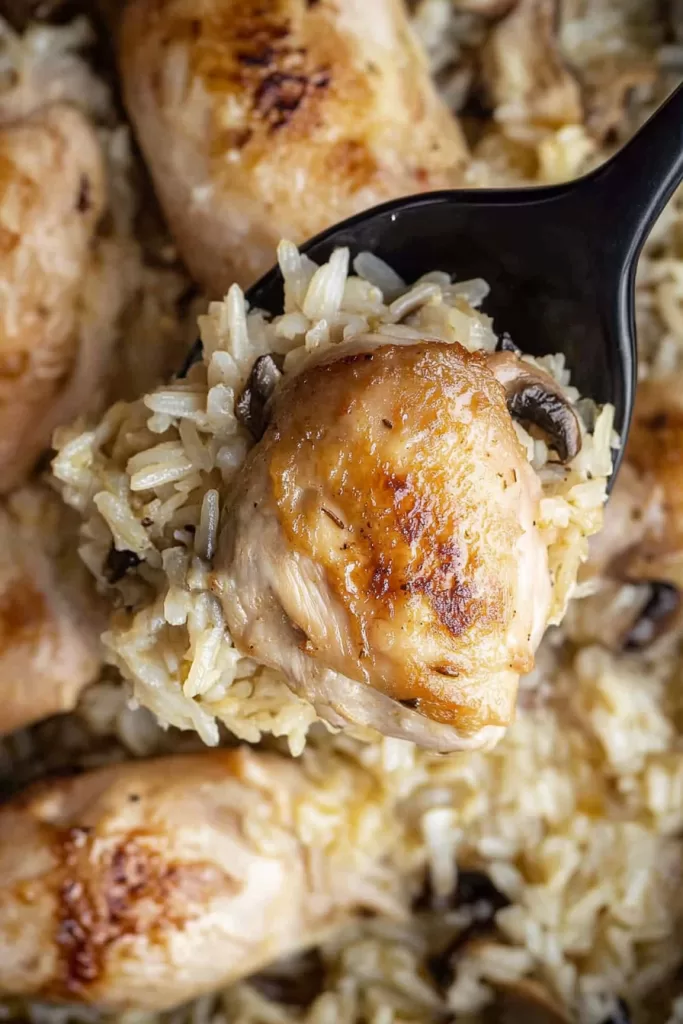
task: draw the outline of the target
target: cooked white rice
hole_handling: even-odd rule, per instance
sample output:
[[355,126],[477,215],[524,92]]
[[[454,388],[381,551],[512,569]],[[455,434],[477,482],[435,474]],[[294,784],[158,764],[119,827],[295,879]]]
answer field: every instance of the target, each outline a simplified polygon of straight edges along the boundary
[[[258,310],[248,310],[242,291],[236,285],[200,319],[204,361],[191,369],[186,378],[161,387],[136,403],[115,405],[94,429],[66,428],[57,432],[53,470],[67,502],[84,515],[81,555],[105,588],[110,548],[131,553],[139,563],[112,587],[121,607],[104,638],[109,658],[131,685],[134,699],[154,712],[162,724],[196,730],[208,744],[218,743],[218,721],[239,738],[255,743],[264,732],[287,737],[293,754],[299,753],[316,715],[312,705],[291,693],[283,676],[242,656],[234,647],[209,582],[224,496],[251,443],[235,414],[235,403],[258,357],[272,351],[284,356],[284,374],[296,368],[307,354],[368,331],[406,345],[426,336],[475,350],[494,351],[497,342],[490,319],[476,309],[489,290],[482,280],[454,282],[438,270],[408,286],[373,254],[359,254],[349,275],[349,251],[340,248],[319,268],[290,242],[281,242],[277,253],[284,280],[284,313],[271,320]],[[532,438],[520,425],[515,427],[544,486],[538,526],[548,548],[553,591],[550,623],[561,622],[590,535],[599,529],[611,465],[612,411],[581,402],[560,354],[534,361],[555,376],[580,417],[583,441],[579,455],[566,467],[550,457],[545,441]]]

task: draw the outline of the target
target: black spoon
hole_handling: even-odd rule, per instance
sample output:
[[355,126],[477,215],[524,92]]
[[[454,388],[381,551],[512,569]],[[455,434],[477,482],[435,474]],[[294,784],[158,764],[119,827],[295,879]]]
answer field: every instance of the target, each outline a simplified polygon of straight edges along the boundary
[[[349,247],[352,257],[365,249],[385,260],[409,283],[432,269],[444,270],[459,279],[482,277],[492,286],[485,307],[499,335],[507,331],[522,350],[535,355],[564,352],[575,384],[584,395],[615,405],[615,428],[625,441],[631,417],[636,377],[634,286],[638,255],[656,219],[683,178],[683,89],[681,85],[619,153],[591,174],[558,186],[493,190],[448,190],[402,198],[370,209],[328,229],[303,245],[301,250],[320,264],[339,246]],[[276,266],[245,293],[250,305],[276,314],[283,309],[283,281]],[[614,455],[616,472],[624,446]],[[192,352],[188,365],[199,357],[199,349]]]
[[[444,191],[397,199],[337,224],[302,246],[302,251],[319,263],[325,261],[336,247],[348,246],[352,256],[367,249],[383,259],[409,282],[432,269],[445,270],[460,279],[483,277],[492,288],[484,307],[499,334],[506,330],[523,351],[538,355],[564,351],[575,384],[584,395],[615,405],[615,429],[625,439],[632,411],[636,374],[634,283],[638,255],[656,219],[683,177],[683,89],[681,85],[616,156],[588,176],[558,186],[495,190]],[[275,267],[246,293],[250,305],[276,313],[282,310],[282,277]]]

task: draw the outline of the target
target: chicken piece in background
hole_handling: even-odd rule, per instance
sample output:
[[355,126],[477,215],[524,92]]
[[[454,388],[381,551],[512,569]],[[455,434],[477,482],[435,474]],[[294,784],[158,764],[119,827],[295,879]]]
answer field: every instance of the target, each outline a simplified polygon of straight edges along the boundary
[[468,152],[460,128],[437,94],[400,0],[321,0],[313,5],[302,0],[279,0],[266,4],[252,0],[208,0],[199,6],[182,0],[131,0],[122,18],[119,51],[125,101],[179,251],[194,277],[211,295],[222,296],[233,282],[248,286],[273,264],[272,252],[281,236],[300,242],[350,215],[392,197],[459,184]]
[[114,334],[96,317],[97,330],[84,330],[82,322],[86,300],[84,285],[92,259],[98,223],[106,204],[105,168],[97,136],[82,114],[62,104],[46,109],[21,122],[0,127],[0,491],[6,492],[26,478],[40,452],[48,447],[54,427],[91,408],[97,385],[106,369]]
[[98,677],[101,666],[100,633],[106,621],[103,604],[97,598],[91,578],[78,557],[72,541],[75,531],[74,516],[51,490],[35,486],[16,492],[0,511],[0,736],[45,717],[70,710],[75,706],[82,689]]
[[148,230],[141,237],[138,212],[143,205],[148,225],[155,211],[130,149],[128,128],[119,124],[107,84],[96,76],[84,57],[96,37],[85,19],[58,26],[31,24],[21,35],[0,19],[0,44],[5,75],[0,93],[0,292],[0,491],[5,492],[25,480],[40,453],[49,447],[53,428],[82,414],[96,413],[104,403],[149,387],[173,371],[182,360],[193,337],[187,329],[191,306],[188,279],[179,268],[170,242],[148,244]]
[[518,0],[509,14],[493,29],[482,54],[485,83],[494,106],[503,119],[557,126],[580,123],[582,119],[582,108],[579,84],[566,67],[559,48],[555,27],[556,5],[554,0]]
[[[493,747],[513,718],[519,675],[530,670],[549,617],[551,589],[546,546],[536,526],[542,489],[517,436],[496,373],[517,379],[520,364],[506,352],[487,358],[456,345],[430,342],[391,346],[381,334],[355,338],[288,379],[272,398],[271,421],[261,442],[252,451],[231,494],[214,565],[212,588],[220,599],[230,633],[241,652],[283,672],[295,693],[312,703],[319,715],[335,726],[360,725],[440,751]],[[572,412],[566,411],[567,425],[579,430]]]
[[111,1010],[162,1010],[250,974],[284,954],[313,944],[362,908],[400,915],[403,907],[394,873],[381,865],[393,832],[384,828],[369,856],[355,835],[358,817],[372,812],[377,800],[372,776],[338,759],[325,765],[323,784],[312,782],[303,763],[245,749],[117,765],[71,779],[43,782],[0,808],[0,995],[35,997],[60,1002],[93,1004]]
[[659,638],[675,639],[683,626],[681,595],[683,591],[683,376],[679,371],[664,378],[653,378],[640,382],[625,459],[606,509],[604,529],[591,542],[589,560],[582,572],[582,579],[594,585],[596,593],[575,604],[568,621],[568,629],[574,640],[601,642],[620,650],[642,650]]

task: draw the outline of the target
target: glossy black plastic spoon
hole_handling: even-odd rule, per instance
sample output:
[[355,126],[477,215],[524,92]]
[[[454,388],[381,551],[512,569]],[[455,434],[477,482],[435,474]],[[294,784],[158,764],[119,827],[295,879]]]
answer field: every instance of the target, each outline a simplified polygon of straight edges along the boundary
[[[336,247],[349,246],[352,257],[365,249],[382,258],[410,283],[429,270],[444,270],[459,279],[482,277],[492,286],[484,308],[493,318],[497,333],[508,332],[523,351],[537,355],[564,351],[575,383],[583,395],[615,404],[615,428],[625,439],[631,417],[636,377],[634,287],[637,258],[654,222],[683,177],[683,85],[676,90],[626,146],[608,162],[585,177],[557,186],[494,190],[447,190],[399,199],[361,213],[321,233],[300,248],[318,263],[325,261]],[[250,305],[276,314],[282,310],[283,284],[279,268],[274,268],[246,293]],[[614,459],[617,467],[624,446]]]

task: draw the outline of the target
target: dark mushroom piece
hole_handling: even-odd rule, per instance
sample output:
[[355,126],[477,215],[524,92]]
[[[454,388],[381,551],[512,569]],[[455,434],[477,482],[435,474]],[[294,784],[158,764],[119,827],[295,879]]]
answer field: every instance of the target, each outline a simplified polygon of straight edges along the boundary
[[260,440],[264,433],[268,422],[267,405],[282,375],[282,357],[272,354],[262,356],[255,362],[246,385],[237,400],[235,407],[235,415],[239,422],[250,431],[255,440]]
[[440,913],[467,907],[472,910],[472,921],[427,960],[427,968],[432,979],[439,989],[445,992],[451,985],[454,975],[454,967],[458,954],[476,940],[491,934],[497,912],[510,905],[510,900],[496,888],[492,881],[484,872],[476,870],[459,870],[456,888],[446,902],[434,894],[428,880],[414,906],[416,910],[428,909]]
[[516,356],[521,358],[522,351],[514,342],[508,332],[503,332],[498,341],[496,348],[496,352],[508,352],[512,353]]
[[456,888],[448,897],[443,898],[434,893],[429,876],[413,904],[413,909],[417,912],[454,910],[479,904],[491,906],[490,921],[497,911],[510,905],[510,900],[499,891],[486,873],[475,869],[458,869]]
[[141,563],[141,558],[135,553],[126,549],[120,550],[112,543],[103,566],[103,574],[105,578],[110,584],[114,584],[120,581],[130,569],[134,568]]
[[665,632],[675,614],[679,610],[681,602],[680,592],[677,587],[670,583],[662,581],[650,581],[645,585],[649,591],[649,595],[638,616],[623,638],[623,650],[628,651],[637,651],[648,647]]
[[546,435],[549,444],[557,453],[561,462],[565,464],[573,460],[580,452],[582,443],[581,432],[577,415],[558,384],[550,375],[519,358],[511,351],[500,351],[489,356],[489,365],[496,378],[505,388],[509,413],[516,419],[523,423],[533,424]]
[[270,1001],[301,1009],[307,1009],[323,991],[325,982],[325,965],[319,950],[313,949],[298,956],[277,962],[264,971],[252,976],[247,980],[249,985]]

